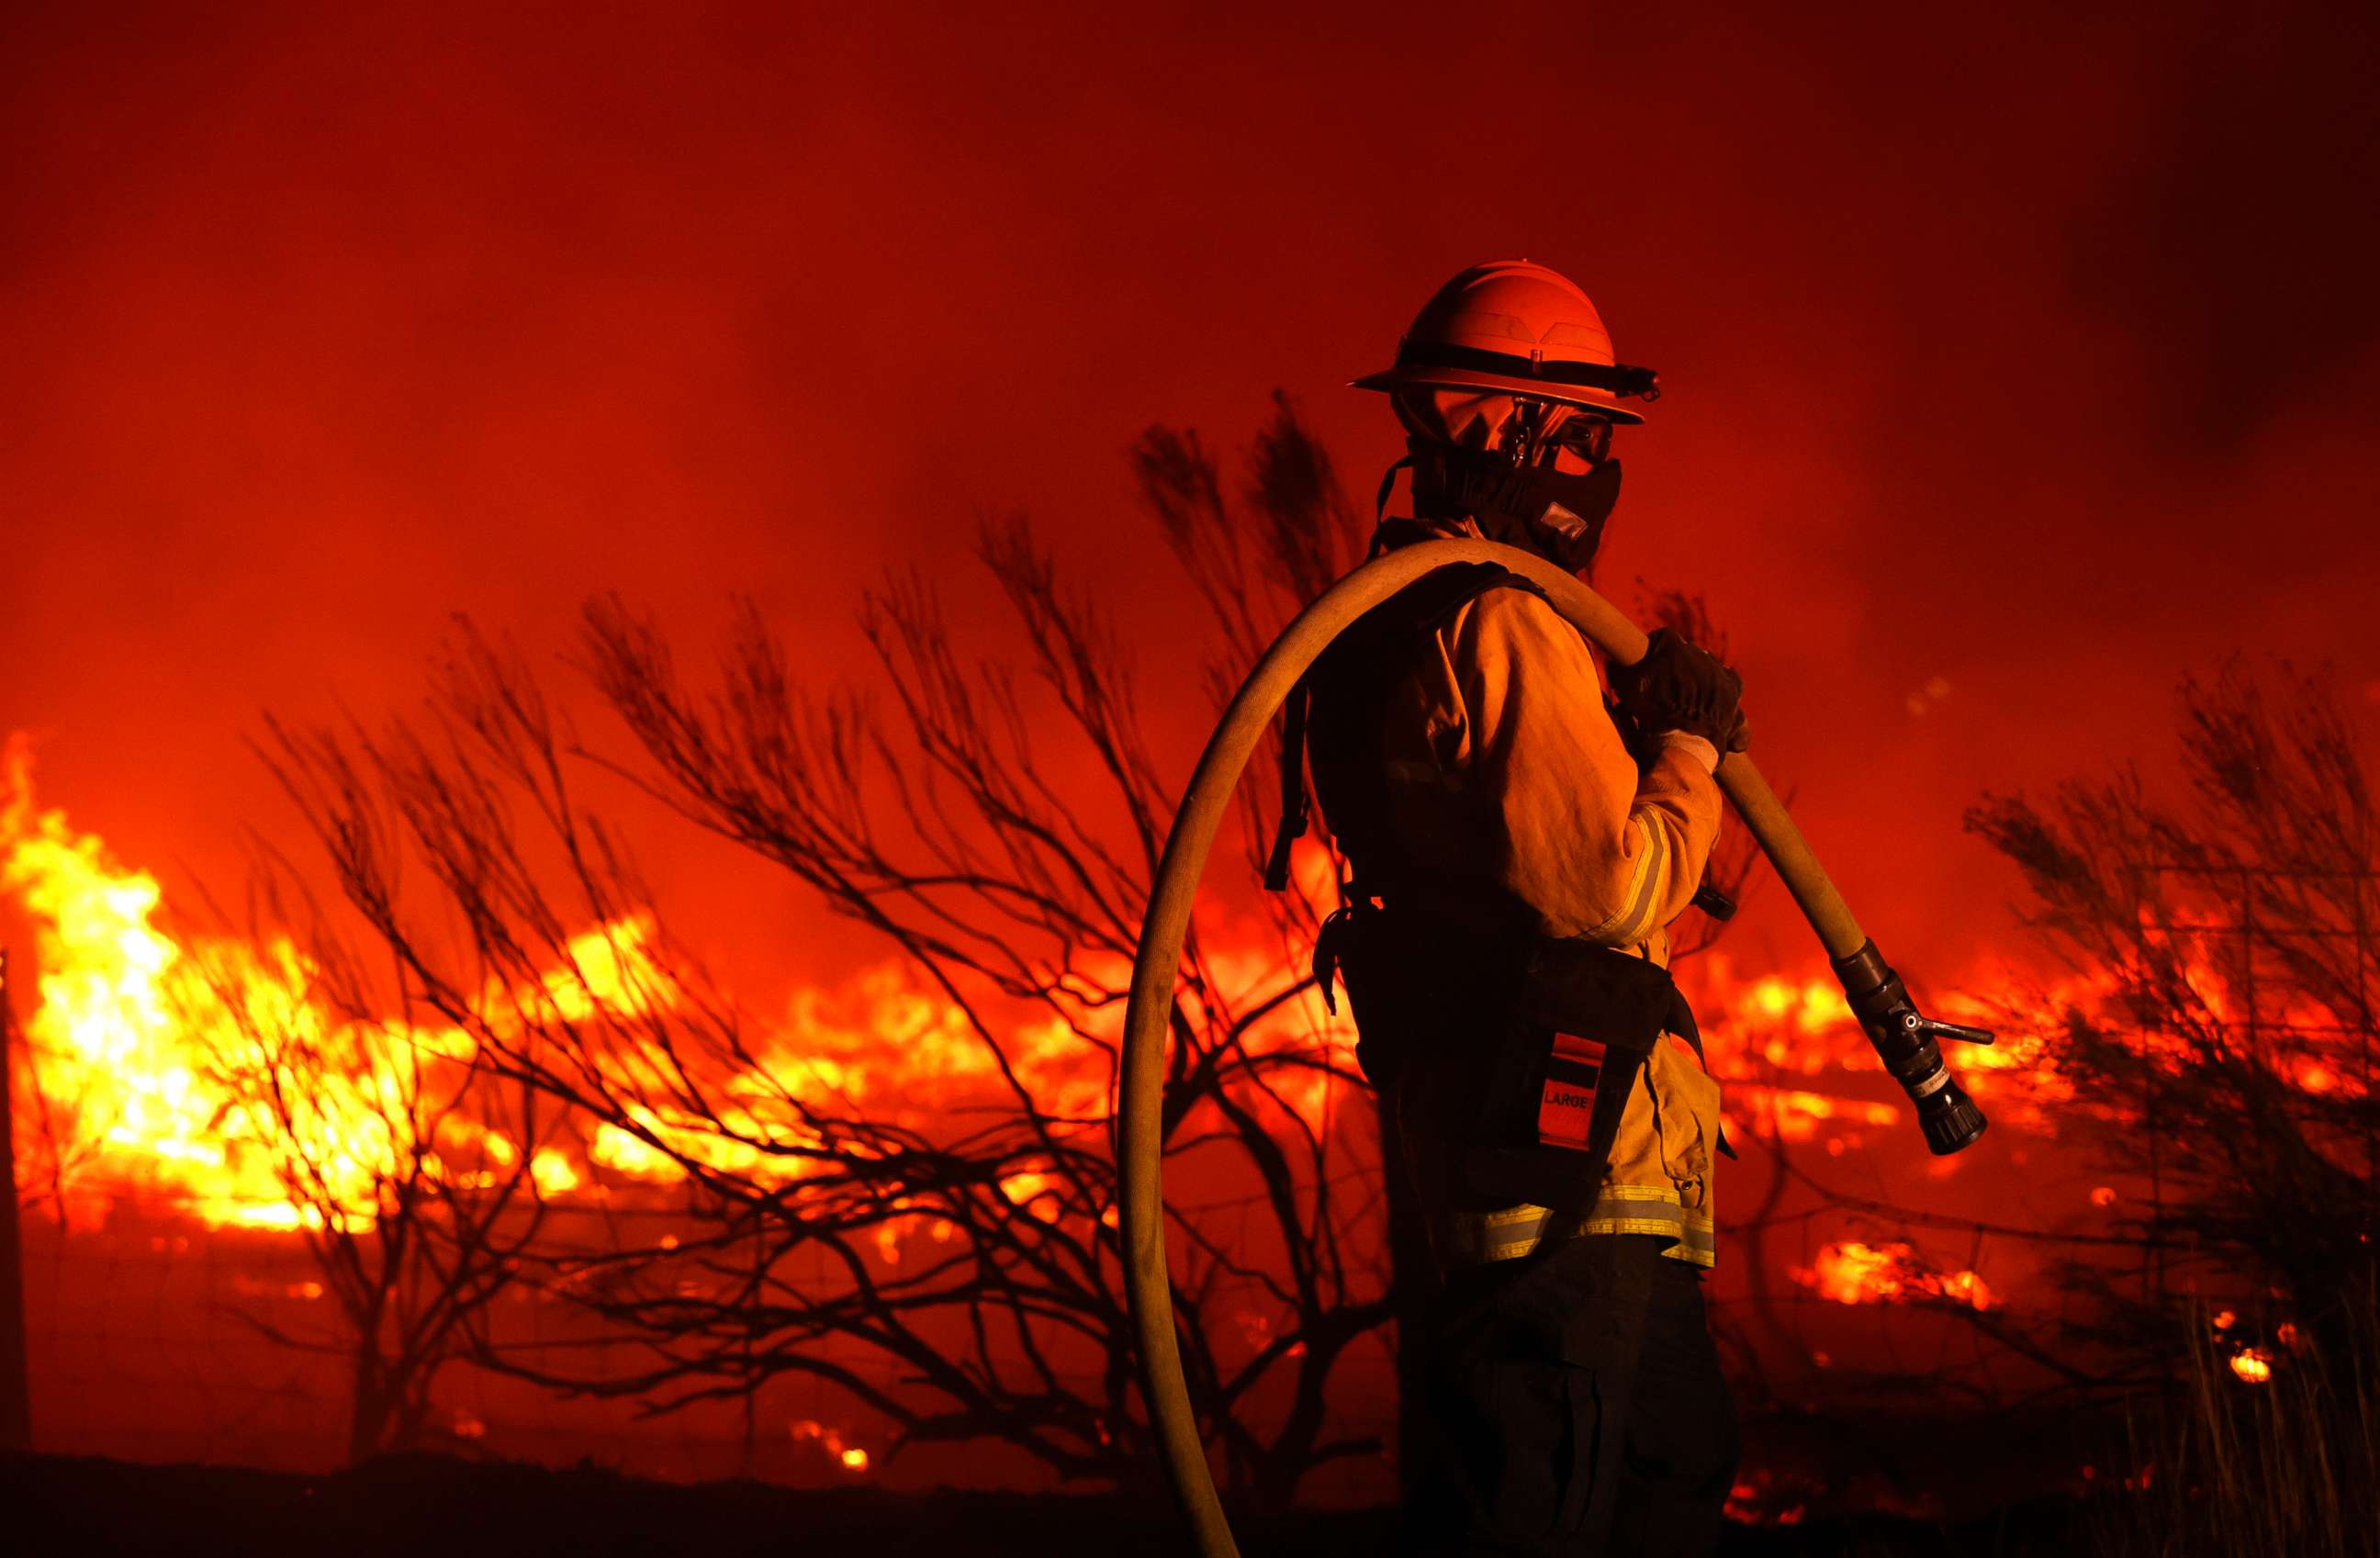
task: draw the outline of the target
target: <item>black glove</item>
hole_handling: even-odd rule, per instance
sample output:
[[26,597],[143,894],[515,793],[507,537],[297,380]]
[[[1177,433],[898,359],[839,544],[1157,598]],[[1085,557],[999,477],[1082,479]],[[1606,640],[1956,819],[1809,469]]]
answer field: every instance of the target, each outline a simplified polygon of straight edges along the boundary
[[1749,733],[1740,707],[1741,677],[1715,656],[1663,627],[1650,634],[1646,654],[1633,666],[1612,665],[1609,671],[1613,691],[1621,708],[1649,739],[1675,730],[1701,737],[1721,752],[1744,750]]

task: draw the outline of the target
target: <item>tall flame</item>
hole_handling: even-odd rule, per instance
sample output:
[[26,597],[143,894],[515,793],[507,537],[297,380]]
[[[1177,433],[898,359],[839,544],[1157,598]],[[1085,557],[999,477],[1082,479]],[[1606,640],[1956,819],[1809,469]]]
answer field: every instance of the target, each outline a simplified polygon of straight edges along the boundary
[[[520,1145],[502,1131],[456,1117],[434,1143],[397,1140],[383,1105],[471,1060],[472,1041],[455,1029],[330,1017],[316,996],[320,972],[287,940],[171,935],[158,924],[162,892],[154,876],[116,861],[101,839],[35,805],[24,743],[8,745],[0,817],[0,891],[20,902],[36,929],[40,1000],[29,1015],[24,1181],[52,1193],[68,1221],[95,1223],[120,1195],[179,1201],[205,1224],[295,1228],[325,1214],[368,1225],[379,1185],[405,1152],[442,1153],[499,1173],[519,1162]],[[864,972],[842,991],[799,990],[759,1051],[767,1078],[728,1079],[722,1093],[758,1135],[775,1088],[909,1122],[1001,1078],[966,1010],[890,967]],[[1834,1149],[1900,1120],[1900,1105],[1817,1090],[1822,1074],[1875,1068],[1830,981],[1731,981],[1717,957],[1698,982],[1719,997],[1712,1063],[1730,1082],[1730,1107],[1795,1141],[1828,1130]],[[583,1190],[597,1173],[661,1184],[684,1177],[683,1159],[781,1182],[807,1172],[799,1157],[767,1153],[690,1116],[632,1108],[621,1122],[595,1124],[582,1147],[537,1146],[530,1164],[540,1191],[557,1197]],[[650,926],[633,919],[582,934],[527,1002],[577,1021],[599,1006],[635,1013],[675,996],[648,956]],[[1024,1021],[1000,1035],[1018,1075],[1054,1116],[1089,1120],[1104,1110],[1110,1077],[1065,1021]],[[285,1032],[334,1064],[322,1087],[291,1087],[292,1118],[260,1120],[223,1073],[225,1056],[255,1057],[254,1032]],[[1251,1045],[1320,1044],[1343,1068],[1351,1059],[1353,1027],[1309,991]],[[1327,1129],[1337,1081],[1329,1069],[1308,1066],[1280,1076],[1276,1096],[1311,1125]],[[292,1197],[273,1171],[274,1132],[296,1135],[330,1183],[329,1196]],[[1221,987],[1258,984],[1271,957],[1252,945],[1213,954]],[[1014,1174],[1002,1189],[1025,1214],[1048,1218],[1054,1203],[1036,1174]]]
[[[204,1223],[293,1229],[328,1214],[369,1224],[380,1183],[406,1152],[443,1153],[451,1171],[506,1172],[521,1162],[522,1145],[493,1125],[457,1115],[431,1143],[402,1141],[384,1105],[471,1062],[472,1040],[454,1029],[328,1014],[317,994],[321,972],[288,940],[174,935],[160,927],[157,878],[117,861],[101,839],[34,803],[25,745],[12,741],[0,774],[0,892],[20,903],[35,928],[40,1001],[27,1014],[19,1180],[78,1225],[98,1221],[119,1195],[181,1202]],[[1002,1087],[1006,1075],[966,1009],[891,965],[863,972],[841,990],[800,989],[753,1047],[752,1073],[722,1081],[727,1123],[783,1141],[785,1094],[909,1125]],[[1709,953],[1682,972],[1711,1031],[1708,1057],[1738,1130],[1841,1153],[1905,1124],[1905,1114],[1830,977],[1737,977],[1724,952]],[[595,1193],[602,1178],[669,1184],[695,1162],[782,1184],[810,1171],[799,1154],[772,1153],[662,1104],[533,1148],[528,1165],[542,1194]],[[600,1007],[634,1014],[678,998],[650,955],[651,926],[637,919],[589,929],[520,1002],[577,1021]],[[1054,1117],[1097,1121],[1109,1105],[1110,1069],[1080,1033],[1116,1021],[1111,1010],[1014,1022],[998,1036],[1013,1072]],[[2035,1129],[2067,1092],[2033,1039],[2010,1035],[1996,1048],[1961,1051],[1961,1071],[2005,1124]],[[1837,1245],[1810,1267],[1814,1286],[1850,1302],[1924,1294],[1988,1302],[1972,1272],[1927,1290],[1891,1247]],[[284,1090],[297,1101],[286,1118],[261,1120],[223,1073],[226,1055],[260,1062],[248,1033],[285,1032],[334,1064],[323,1086]],[[1318,1045],[1343,1070],[1352,1067],[1352,1026],[1307,990],[1249,1045]],[[1309,1065],[1274,1074],[1274,1097],[1315,1129],[1328,1131],[1340,1081],[1331,1069]],[[1279,964],[1267,935],[1254,931],[1210,952],[1220,988],[1257,988]],[[329,1194],[293,1197],[276,1177],[273,1150],[295,1133],[329,1184]],[[1053,1220],[1058,1200],[1030,1164],[1017,1165],[1000,1188],[1025,1216]],[[2075,980],[2051,996],[2087,1006],[2100,992]],[[1947,1015],[1981,1019],[1980,1003],[1951,998]],[[2304,1078],[2308,1088],[2352,1085],[2328,1070]]]
[[[34,806],[26,748],[11,742],[0,777],[0,892],[18,899],[35,926],[39,1000],[25,1020],[18,1180],[30,1194],[48,1193],[67,1225],[95,1226],[120,1197],[179,1204],[205,1225],[290,1229],[332,1219],[358,1228],[374,1221],[382,1188],[407,1153],[448,1152],[504,1167],[519,1159],[518,1145],[464,1118],[445,1124],[440,1141],[407,1141],[408,1112],[396,1105],[437,1087],[432,1073],[468,1059],[470,1042],[455,1030],[334,1020],[317,993],[319,972],[286,937],[254,946],[228,936],[174,937],[155,924],[162,894],[154,876],[119,864],[98,837],[75,831],[62,812]],[[571,1165],[549,1149],[539,1149],[529,1167],[542,1188],[559,1189],[577,1182]],[[280,1146],[300,1150],[320,1181],[308,1195],[294,1194],[282,1177]],[[330,1062],[298,1069],[290,1057],[301,1053]],[[276,1117],[265,1118],[259,1094],[273,1096]],[[254,1085],[234,1084],[244,1069]]]
[[40,1000],[25,1022],[24,1085],[32,1104],[18,1150],[37,1161],[18,1167],[28,1190],[50,1189],[61,1216],[79,1223],[96,1218],[115,1193],[169,1191],[187,1198],[192,1212],[212,1225],[237,1221],[295,1226],[295,1214],[277,1186],[244,1171],[225,1137],[226,1107],[171,1008],[165,984],[181,953],[151,922],[161,895],[153,876],[118,866],[97,838],[73,832],[61,813],[34,811],[23,743],[12,743],[6,756],[6,807],[0,807],[0,889],[19,899],[37,926]]
[[[154,876],[117,861],[101,839],[35,805],[25,744],[10,742],[0,775],[0,893],[19,904],[34,928],[39,998],[26,1013],[18,1178],[31,1195],[47,1192],[69,1226],[96,1226],[120,1199],[178,1205],[207,1226],[292,1229],[325,1221],[368,1227],[383,1185],[409,1153],[421,1153],[450,1175],[505,1173],[521,1162],[521,1143],[463,1110],[441,1114],[434,1141],[405,1140],[408,1111],[390,1105],[448,1086],[476,1054],[472,1038],[455,1028],[332,1016],[321,996],[321,972],[291,941],[170,932],[160,924],[161,888]],[[537,1145],[527,1166],[546,1197],[591,1191],[598,1174],[662,1185],[685,1178],[689,1161],[778,1184],[813,1171],[801,1156],[768,1152],[737,1135],[783,1142],[801,1129],[785,1118],[784,1094],[914,1126],[1004,1085],[1002,1067],[965,1008],[889,966],[863,971],[843,990],[802,989],[756,1045],[751,1072],[717,1079],[718,1121],[663,1106],[636,1106],[587,1130],[583,1145]],[[631,919],[595,927],[569,941],[558,966],[495,1007],[582,1021],[598,1008],[634,1015],[675,1003],[680,994],[651,957],[651,925]],[[1052,1117],[1096,1121],[1107,1105],[1108,1072],[1066,1021],[1050,1018],[1013,1023],[997,1036],[1016,1076]],[[1050,1221],[1056,1202],[1043,1177],[1026,1167],[1001,1188],[1025,1214]],[[296,1148],[323,1182],[294,1194],[275,1168]],[[1292,1105],[1318,1121],[1328,1105],[1318,1084],[1301,1081]],[[254,1102],[261,1065],[278,1113],[264,1118]],[[882,1237],[888,1259],[909,1228],[895,1222]],[[311,1060],[298,1076],[289,1052]]]

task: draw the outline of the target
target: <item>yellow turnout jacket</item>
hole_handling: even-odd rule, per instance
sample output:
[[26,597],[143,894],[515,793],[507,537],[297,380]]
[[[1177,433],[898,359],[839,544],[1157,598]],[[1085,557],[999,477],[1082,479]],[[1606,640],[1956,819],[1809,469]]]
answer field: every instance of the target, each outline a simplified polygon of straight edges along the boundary
[[[1707,743],[1674,736],[1641,769],[1607,715],[1599,670],[1582,636],[1539,597],[1520,588],[1495,588],[1469,600],[1440,623],[1410,673],[1390,691],[1382,740],[1391,826],[1413,864],[1437,879],[1472,885],[1528,907],[1544,934],[1622,948],[1667,966],[1670,924],[1690,905],[1718,833],[1721,805]],[[1684,1038],[1669,1035],[1655,1048],[1628,1098],[1598,1200],[1567,1226],[1554,1227],[1545,1208],[1524,1204],[1485,1213],[1454,1210],[1445,1191],[1451,1165],[1424,1131],[1402,1130],[1406,1158],[1432,1219],[1440,1264],[1457,1265],[1522,1255],[1548,1237],[1646,1232],[1674,1238],[1667,1255],[1707,1267],[1715,1262],[1712,1178],[1720,1092]]]

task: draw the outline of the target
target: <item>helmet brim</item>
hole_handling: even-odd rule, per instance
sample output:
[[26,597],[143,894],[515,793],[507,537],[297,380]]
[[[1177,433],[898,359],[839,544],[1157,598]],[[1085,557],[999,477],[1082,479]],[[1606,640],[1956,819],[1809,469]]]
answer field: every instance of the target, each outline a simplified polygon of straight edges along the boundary
[[1551,383],[1542,380],[1458,367],[1392,367],[1351,381],[1350,388],[1385,392],[1406,386],[1459,388],[1503,392],[1593,410],[1620,425],[1641,425],[1645,417],[1621,405],[1618,397],[1594,387]]

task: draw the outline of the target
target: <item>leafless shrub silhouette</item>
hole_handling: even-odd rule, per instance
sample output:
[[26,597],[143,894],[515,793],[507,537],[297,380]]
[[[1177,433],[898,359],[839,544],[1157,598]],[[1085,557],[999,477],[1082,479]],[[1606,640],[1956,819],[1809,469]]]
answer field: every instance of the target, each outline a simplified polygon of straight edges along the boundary
[[433,1386],[447,1366],[468,1356],[486,1311],[515,1278],[543,1222],[544,1131],[557,1109],[504,1077],[486,1057],[427,1022],[407,982],[378,982],[310,900],[285,862],[261,855],[241,936],[185,936],[165,991],[182,1029],[203,1039],[205,1069],[226,1103],[215,1126],[234,1153],[261,1153],[281,1188],[336,1322],[320,1333],[294,1333],[251,1313],[240,1316],[280,1344],[343,1357],[349,1375],[347,1459],[419,1447],[443,1436],[433,1413]]
[[2373,1092],[2374,975],[2380,975],[2380,896],[2374,890],[2379,835],[2363,763],[2346,716],[2320,678],[2290,678],[2277,701],[2236,660],[2211,682],[2191,681],[2182,689],[2181,754],[2189,794],[2179,805],[2158,801],[2135,773],[2065,785],[2044,805],[2018,797],[1990,797],[1970,813],[1970,827],[2021,867],[2033,895],[2031,924],[2085,978],[2092,998],[2055,1005],[2039,1033],[2045,1062],[2081,1102],[2103,1105],[2119,1127],[2096,1135],[2111,1164],[2145,1185],[2144,1210],[2118,1221],[2140,1253],[2127,1269],[2081,1265],[2070,1275],[2103,1304],[2106,1339],[2173,1351],[2173,1306],[2187,1290],[2211,1301],[2236,1288],[2343,1356],[2350,1294],[2369,1290],[2379,1252],[2380,1197],[2374,1178],[2380,1108]]
[[[423,1003],[507,1079],[565,1112],[601,1162],[667,1165],[698,1232],[659,1243],[540,1250],[542,1279],[606,1323],[585,1371],[542,1368],[548,1384],[671,1406],[748,1393],[779,1373],[821,1377],[884,1414],[905,1443],[991,1437],[1020,1447],[1062,1477],[1138,1481],[1153,1463],[1135,1414],[1119,1265],[1111,1138],[1115,1043],[1140,916],[1174,802],[1147,740],[1127,652],[1097,603],[1068,588],[1023,522],[986,523],[978,557],[1014,613],[1024,665],[965,658],[930,583],[912,572],[868,594],[859,622],[880,673],[878,692],[805,685],[757,611],[743,611],[712,686],[689,685],[665,636],[614,598],[589,605],[578,663],[635,740],[632,758],[594,757],[516,657],[466,631],[440,672],[427,714],[384,731],[273,729],[271,756],[330,856],[343,890]],[[1334,1427],[1324,1386],[1345,1352],[1388,1320],[1390,1273],[1378,1249],[1378,1152],[1346,1052],[1318,1022],[1298,936],[1315,908],[1296,897],[1270,907],[1282,956],[1191,939],[1175,1005],[1167,1120],[1183,1346],[1193,1391],[1233,1485],[1259,1502],[1284,1503],[1311,1467],[1378,1444]],[[928,1109],[857,1095],[753,1025],[664,926],[618,834],[577,792],[595,771],[625,776],[681,816],[779,867],[886,941],[950,1014],[975,1081]],[[1323,455],[1283,401],[1250,458],[1245,501],[1224,498],[1219,469],[1193,435],[1151,429],[1134,459],[1166,539],[1213,615],[1208,685],[1354,555],[1354,526]],[[482,1358],[527,1370],[484,1330]],[[426,870],[431,890],[407,893],[407,867]],[[1248,838],[1266,830],[1252,795]]]

